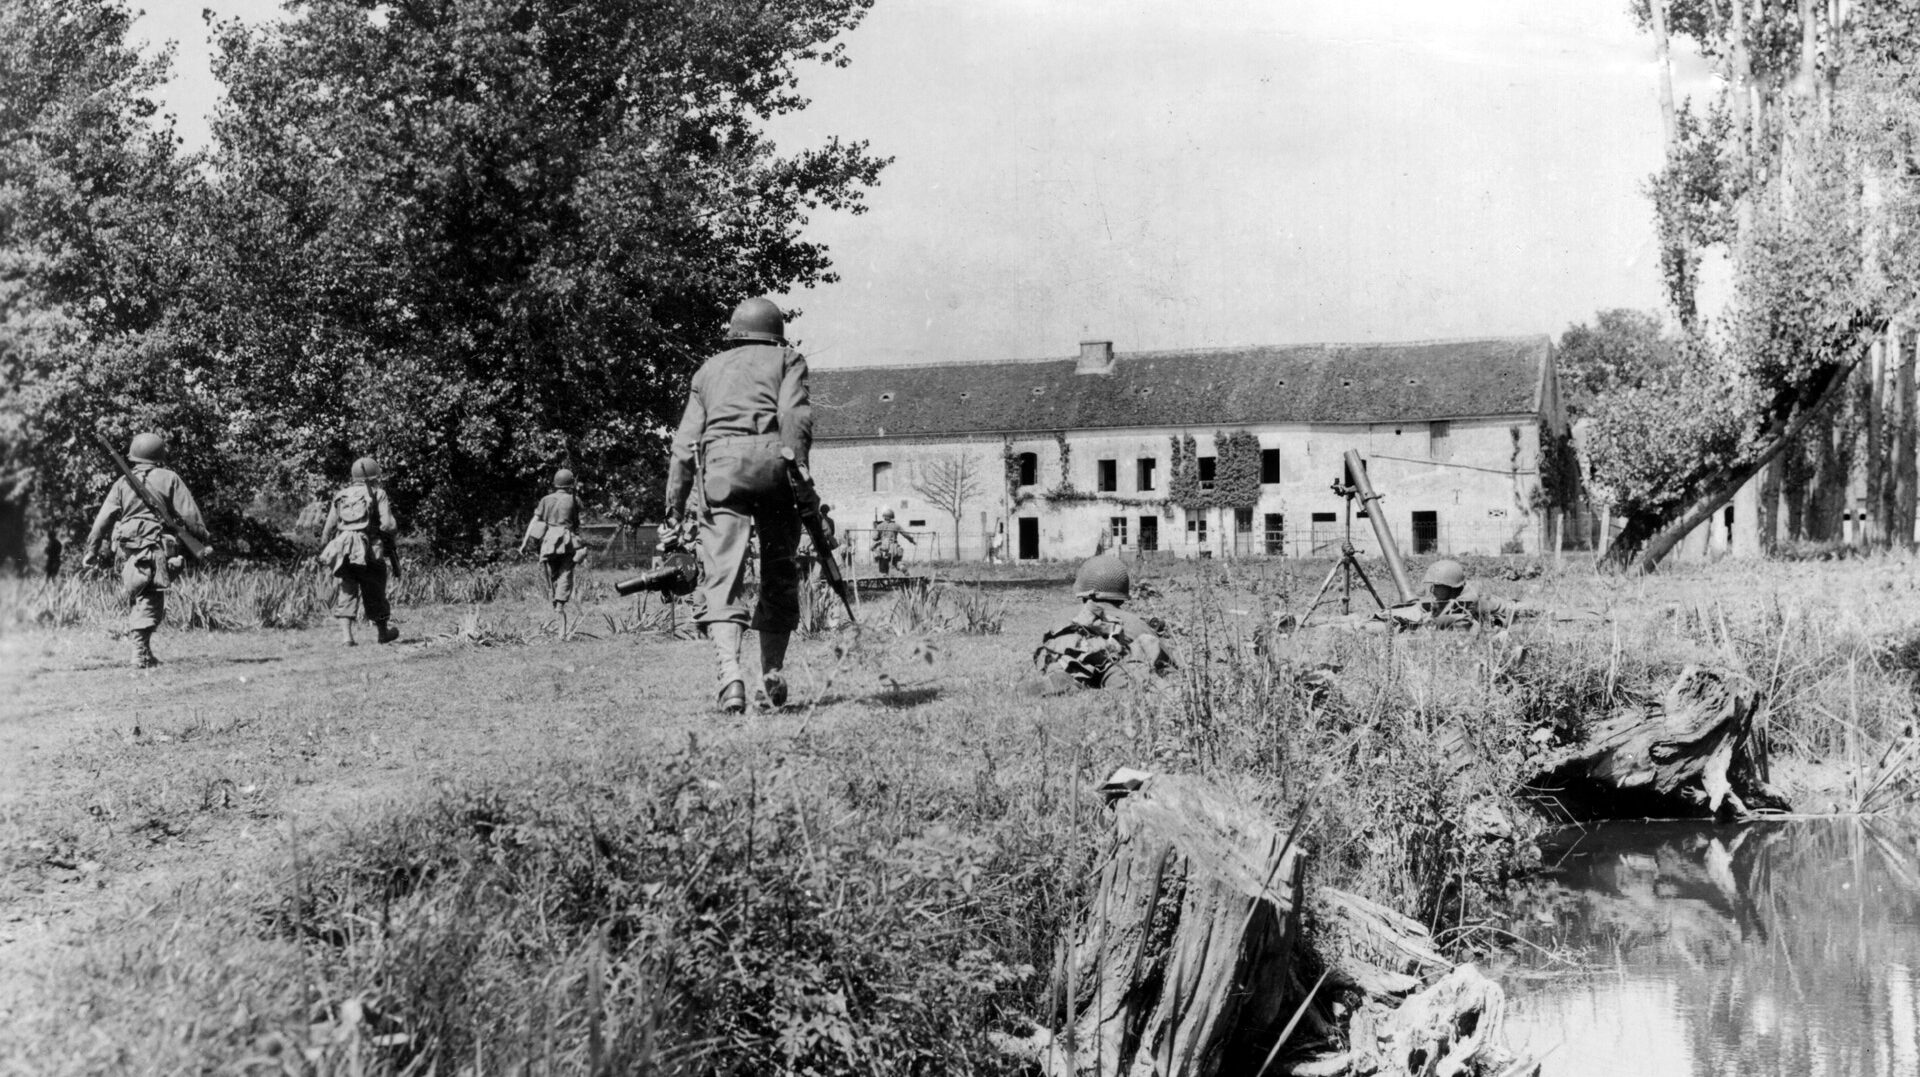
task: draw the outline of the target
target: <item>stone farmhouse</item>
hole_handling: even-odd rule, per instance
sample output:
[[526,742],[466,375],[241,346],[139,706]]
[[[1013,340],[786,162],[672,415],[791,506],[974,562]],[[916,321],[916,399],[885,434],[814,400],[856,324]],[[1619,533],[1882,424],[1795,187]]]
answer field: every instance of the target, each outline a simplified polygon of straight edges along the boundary
[[[1103,529],[1125,554],[1188,557],[1301,557],[1333,554],[1346,531],[1347,502],[1331,489],[1349,448],[1362,452],[1397,540],[1408,553],[1536,552],[1555,541],[1541,494],[1541,445],[1563,444],[1567,429],[1550,338],[1543,336],[1388,344],[1271,346],[1116,354],[1108,341],[1083,342],[1076,359],[814,369],[815,477],[862,560],[867,557],[865,534],[886,507],[921,541],[908,558],[982,558],[992,535],[1004,531],[1004,552],[1015,560],[1075,559],[1089,555]],[[1365,551],[1374,544],[1367,522],[1355,519],[1352,540]]]

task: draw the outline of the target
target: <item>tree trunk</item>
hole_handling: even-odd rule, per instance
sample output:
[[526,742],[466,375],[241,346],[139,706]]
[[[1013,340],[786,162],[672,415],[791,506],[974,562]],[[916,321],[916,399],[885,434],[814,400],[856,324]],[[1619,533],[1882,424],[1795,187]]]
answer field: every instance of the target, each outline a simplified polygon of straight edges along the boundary
[[[1600,562],[1601,566],[1621,571],[1631,567],[1646,574],[1656,570],[1660,561],[1693,530],[1709,520],[1747,482],[1798,438],[1838,397],[1852,371],[1859,365],[1884,323],[1878,323],[1857,344],[1850,359],[1832,366],[1808,403],[1778,403],[1768,429],[1749,458],[1702,483],[1701,492],[1688,504],[1663,511],[1632,514]],[[1911,534],[1912,524],[1910,516],[1907,530]]]
[[1728,94],[1733,124],[1732,141],[1735,152],[1735,172],[1743,178],[1751,179],[1751,165],[1757,145],[1754,133],[1756,127],[1751,108],[1752,82],[1752,65],[1747,43],[1745,0],[1733,0],[1730,34],[1731,86]]
[[1770,556],[1777,548],[1781,534],[1780,512],[1783,492],[1782,467],[1778,462],[1764,466],[1757,481],[1759,486],[1759,531],[1758,552],[1763,556]]
[[0,473],[0,568],[23,574],[31,571],[30,556],[28,546],[28,514],[33,472],[22,469],[9,473]]
[[1541,759],[1525,784],[1533,789],[1552,790],[1557,807],[1582,818],[1616,818],[1671,814],[1693,808],[1716,814],[1725,806],[1742,815],[1753,809],[1783,809],[1787,804],[1768,783],[1768,760],[1752,729],[1758,691],[1748,679],[1730,671],[1689,666],[1659,698],[1624,709],[1597,724],[1584,741]]
[[1865,548],[1884,548],[1888,538],[1883,501],[1888,455],[1885,450],[1884,387],[1886,364],[1886,347],[1883,339],[1873,345],[1871,356],[1860,375],[1864,382],[1863,395],[1867,418],[1867,429],[1863,465],[1865,493],[1860,525],[1860,543]]
[[1890,449],[1893,455],[1894,501],[1889,533],[1892,543],[1902,549],[1914,546],[1916,509],[1916,483],[1920,478],[1920,445],[1916,438],[1915,362],[1916,342],[1914,332],[1903,327],[1896,338],[1897,362],[1893,388],[1897,398],[1892,410],[1896,423]]
[[1649,0],[1649,9],[1655,38],[1658,96],[1663,121],[1664,141],[1667,152],[1671,155],[1677,136],[1677,123],[1670,54],[1670,36],[1667,18],[1667,0]]

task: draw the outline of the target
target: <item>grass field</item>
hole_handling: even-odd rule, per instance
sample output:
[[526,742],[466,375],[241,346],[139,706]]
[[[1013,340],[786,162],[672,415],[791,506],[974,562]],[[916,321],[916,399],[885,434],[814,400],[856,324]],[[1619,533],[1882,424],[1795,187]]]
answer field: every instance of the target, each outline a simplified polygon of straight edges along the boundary
[[[1905,801],[1920,639],[1920,585],[1908,560],[1723,565],[1632,581],[1499,561],[1476,564],[1490,590],[1554,609],[1599,611],[1602,622],[1533,624],[1512,634],[1384,637],[1334,631],[1276,640],[1260,628],[1311,590],[1325,566],[1181,566],[1153,579],[1143,608],[1167,620],[1185,669],[1152,689],[1031,700],[1012,691],[1042,628],[1071,608],[1064,589],[948,589],[869,600],[861,632],[822,629],[794,645],[795,702],[779,713],[726,720],[712,713],[708,646],[666,635],[659,607],[612,598],[609,572],[587,575],[576,637],[555,638],[530,568],[425,571],[400,591],[401,644],[337,648],[306,578],[238,569],[184,582],[153,673],[124,670],[105,583],[7,584],[0,615],[0,1066],[16,1072],[520,1072],[1017,1072],[985,1038],[1051,1018],[1057,938],[1072,921],[1107,825],[1093,787],[1118,765],[1205,773],[1278,819],[1302,819],[1314,881],[1360,891],[1421,918],[1462,953],[1482,946],[1507,882],[1529,871],[1538,821],[1511,798],[1540,730],[1557,739],[1691,660],[1737,664],[1759,685],[1779,778],[1803,807],[1889,809]],[[1449,739],[1465,735],[1486,762],[1462,775],[1437,765]]]

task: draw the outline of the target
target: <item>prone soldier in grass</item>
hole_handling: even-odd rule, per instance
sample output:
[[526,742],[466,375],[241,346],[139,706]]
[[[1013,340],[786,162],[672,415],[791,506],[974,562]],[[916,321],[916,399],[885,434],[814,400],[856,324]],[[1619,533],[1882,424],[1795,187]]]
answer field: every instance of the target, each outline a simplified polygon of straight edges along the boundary
[[1131,575],[1125,562],[1110,553],[1100,553],[1081,564],[1073,589],[1081,604],[1073,617],[1047,631],[1033,658],[1039,675],[1021,686],[1022,693],[1033,695],[1056,695],[1082,687],[1109,687],[1176,669],[1177,663],[1165,645],[1156,626],[1138,615],[1122,608],[1131,596]]
[[316,561],[331,571],[335,584],[331,615],[341,623],[341,644],[355,646],[353,623],[362,615],[376,627],[378,643],[384,644],[399,639],[399,631],[390,626],[391,611],[387,593],[388,580],[399,576],[396,543],[398,525],[387,493],[382,486],[380,464],[369,456],[353,462],[350,482],[333,496],[321,535],[322,549]]
[[[192,494],[179,475],[163,466],[168,451],[164,438],[148,431],[133,438],[128,450],[129,468],[109,489],[84,546],[88,563],[101,563],[108,556],[103,544],[109,538],[120,556],[124,598],[128,605],[128,630],[132,643],[132,663],[135,668],[147,668],[160,664],[151,649],[151,638],[165,617],[165,599],[173,574],[183,566],[179,529],[198,542],[212,542]],[[200,553],[203,558],[213,553],[210,546]]]
[[[718,707],[727,714],[743,713],[747,700],[740,650],[748,626],[758,631],[761,662],[761,698],[768,707],[782,706],[788,695],[783,665],[791,634],[799,622],[800,575],[796,556],[801,523],[780,450],[787,448],[801,465],[808,461],[813,431],[806,359],[785,343],[783,313],[768,299],[756,298],[743,301],[733,312],[725,342],[732,346],[707,360],[692,379],[688,402],[673,442],[666,496],[667,527],[679,530],[696,480],[705,498],[696,520],[697,546],[704,573],[699,618],[713,644],[719,667]],[[759,594],[751,611],[742,601],[750,541],[757,530],[759,549]]]
[[576,478],[571,470],[562,467],[554,474],[552,491],[543,497],[536,509],[520,545],[520,552],[525,553],[530,543],[538,543],[539,558],[546,581],[553,610],[558,618],[561,637],[566,636],[568,627],[567,605],[572,596],[575,569],[579,556],[589,546],[579,536],[581,504],[576,492]]

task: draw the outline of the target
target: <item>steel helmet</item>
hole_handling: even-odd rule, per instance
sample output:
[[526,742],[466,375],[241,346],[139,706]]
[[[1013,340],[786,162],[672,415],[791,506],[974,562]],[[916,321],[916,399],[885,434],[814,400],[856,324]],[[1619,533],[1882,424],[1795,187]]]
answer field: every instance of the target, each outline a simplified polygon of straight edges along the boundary
[[1438,585],[1456,589],[1463,588],[1467,578],[1466,571],[1460,562],[1450,559],[1443,559],[1435,562],[1427,568],[1423,578],[1423,584],[1427,586]]
[[895,519],[895,512],[890,508],[882,510],[882,519],[887,520],[891,520]]
[[151,432],[143,432],[132,438],[127,455],[131,461],[153,465],[159,465],[165,462],[167,451],[165,439],[159,434]]
[[553,486],[557,489],[570,489],[574,488],[576,481],[572,471],[562,467],[556,471],[553,478]]
[[1130,596],[1130,574],[1125,562],[1112,554],[1100,554],[1086,560],[1079,569],[1074,584],[1075,597],[1082,599],[1091,598],[1104,601],[1125,602]]
[[355,480],[378,480],[383,476],[379,463],[374,458],[367,456],[355,460],[351,468],[351,478]]
[[741,302],[734,310],[726,337],[728,341],[750,340],[781,344],[785,343],[784,330],[785,316],[773,302],[763,297],[754,297]]

